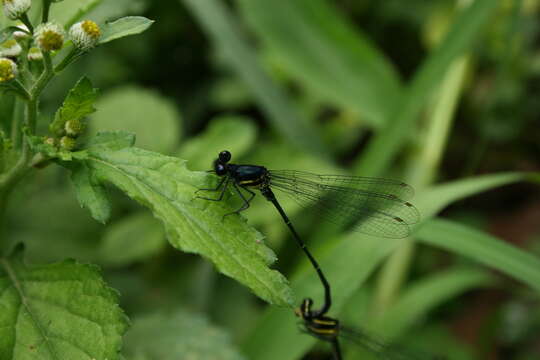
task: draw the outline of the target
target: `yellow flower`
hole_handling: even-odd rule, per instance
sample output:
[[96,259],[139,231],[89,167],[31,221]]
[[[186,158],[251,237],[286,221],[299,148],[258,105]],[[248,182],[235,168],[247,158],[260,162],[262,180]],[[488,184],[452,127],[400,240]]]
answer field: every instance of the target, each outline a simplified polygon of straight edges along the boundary
[[35,40],[39,48],[44,51],[49,51],[58,50],[62,48],[64,41],[64,32],[63,28],[59,25],[53,22],[47,22],[49,23],[42,24],[38,26],[35,32]]
[[11,59],[5,58],[0,58],[0,83],[10,81],[14,79],[17,76],[18,72],[17,64],[13,61]]

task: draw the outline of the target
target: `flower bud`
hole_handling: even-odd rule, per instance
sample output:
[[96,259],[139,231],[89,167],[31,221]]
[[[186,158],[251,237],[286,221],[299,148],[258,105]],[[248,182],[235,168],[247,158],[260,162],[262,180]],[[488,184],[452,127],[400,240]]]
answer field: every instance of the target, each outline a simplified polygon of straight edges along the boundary
[[22,51],[22,47],[15,40],[11,39],[4,42],[4,43],[0,44],[0,56],[9,57],[15,57],[19,55]]
[[16,27],[22,30],[20,31],[15,31],[13,34],[14,38],[18,40],[24,39],[30,37],[30,33],[28,28],[25,24],[21,23],[17,23]]
[[26,13],[29,9],[31,5],[31,0],[2,0],[4,13],[6,17],[12,20],[16,20]]
[[0,56],[0,83],[5,82],[12,80],[17,76],[18,72],[17,64],[15,62],[10,59],[6,58],[1,58]]
[[76,137],[82,133],[84,129],[84,127],[80,120],[74,119],[67,121],[64,126],[64,129],[67,135],[74,137]]
[[96,46],[98,42],[101,35],[101,31],[98,25],[94,22],[90,20],[84,20],[86,21],[79,22],[75,24],[70,28],[69,33],[70,38],[76,47],[84,51],[87,51]]
[[58,50],[62,48],[64,40],[64,32],[63,28],[59,25],[53,22],[49,22],[44,24],[39,25],[35,31],[35,40],[39,48],[43,51],[49,51]]
[[74,149],[76,145],[76,140],[72,138],[67,136],[63,136],[60,140],[60,148],[64,150],[70,151]]
[[56,141],[55,139],[51,137],[48,137],[44,139],[43,143],[47,145],[55,146],[56,145]]
[[29,61],[40,61],[43,59],[43,55],[40,49],[36,47],[31,47],[28,52],[27,57]]

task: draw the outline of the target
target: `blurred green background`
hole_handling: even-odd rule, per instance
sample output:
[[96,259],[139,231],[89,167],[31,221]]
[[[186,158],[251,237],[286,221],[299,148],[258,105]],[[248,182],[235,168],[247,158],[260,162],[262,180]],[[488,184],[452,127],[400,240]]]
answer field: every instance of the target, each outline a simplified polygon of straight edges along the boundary
[[[537,180],[522,174],[540,172],[540,1],[312,0],[277,1],[257,0],[214,1],[210,0],[103,0],[85,17],[101,21],[127,15],[142,15],[156,21],[149,31],[96,49],[58,77],[45,93],[41,116],[49,118],[83,72],[103,92],[89,121],[90,131],[123,129],[136,133],[138,147],[186,159],[191,170],[207,170],[219,151],[229,149],[235,162],[262,164],[270,168],[401,178],[416,188],[416,203],[426,220],[439,213],[410,240],[365,239],[318,222],[311,214],[284,200],[284,206],[329,274],[338,301],[331,314],[354,327],[360,327],[419,352],[443,354],[452,359],[540,359],[540,277],[519,265],[536,267],[540,253],[540,193]],[[96,222],[78,205],[65,170],[50,166],[29,178],[10,205],[10,241],[26,243],[28,260],[40,264],[70,257],[101,265],[107,282],[121,293],[121,304],[134,323],[126,339],[126,359],[330,359],[327,347],[300,333],[292,309],[270,307],[238,283],[217,273],[211,264],[197,256],[181,253],[167,244],[162,226],[149,212],[111,187],[114,217],[106,226]],[[261,231],[279,259],[274,267],[292,279],[298,302],[303,296],[318,294],[317,281],[273,208],[259,196],[244,216]],[[370,358],[344,342],[346,359]],[[154,346],[139,350],[143,338]],[[455,188],[433,187],[451,181]],[[504,173],[506,177],[490,178],[487,174]],[[300,285],[305,277],[311,285]]]

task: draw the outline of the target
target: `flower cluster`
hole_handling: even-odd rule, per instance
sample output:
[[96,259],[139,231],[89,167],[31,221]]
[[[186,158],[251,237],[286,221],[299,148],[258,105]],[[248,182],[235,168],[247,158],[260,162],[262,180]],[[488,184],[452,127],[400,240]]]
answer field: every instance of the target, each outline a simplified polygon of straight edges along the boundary
[[22,16],[30,9],[31,5],[31,0],[2,0],[4,13],[6,17],[12,20],[17,20]]

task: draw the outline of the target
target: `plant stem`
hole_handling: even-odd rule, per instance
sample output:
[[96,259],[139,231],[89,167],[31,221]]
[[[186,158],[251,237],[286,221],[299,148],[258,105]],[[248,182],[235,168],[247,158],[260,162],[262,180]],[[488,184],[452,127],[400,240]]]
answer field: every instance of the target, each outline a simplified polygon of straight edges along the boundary
[[42,18],[42,22],[44,23],[48,22],[49,16],[49,12],[51,4],[51,0],[43,0],[43,5]]
[[70,64],[78,58],[83,53],[78,49],[74,47],[73,47],[71,51],[64,58],[54,69],[54,72],[57,73],[61,72],[63,70]]
[[11,139],[13,146],[15,149],[19,148],[21,137],[21,127],[22,119],[24,115],[24,105],[21,99],[14,97],[14,110],[12,116],[13,116],[11,130]]
[[34,31],[33,25],[32,24],[28,17],[29,16],[25,13],[19,18],[24,25],[28,28],[29,32],[33,35]]
[[[51,57],[49,52],[43,52],[43,58],[45,67],[43,72],[36,83],[34,85],[31,90],[32,100],[37,101],[42,92],[50,81],[54,76],[54,71]],[[33,127],[31,127],[31,132],[34,133],[35,131],[35,122]]]

